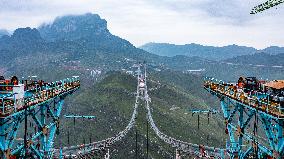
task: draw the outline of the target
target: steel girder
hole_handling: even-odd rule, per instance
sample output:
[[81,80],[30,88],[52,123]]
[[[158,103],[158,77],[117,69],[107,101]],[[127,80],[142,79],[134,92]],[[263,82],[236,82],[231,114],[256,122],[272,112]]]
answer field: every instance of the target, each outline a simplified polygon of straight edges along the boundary
[[[227,132],[229,136],[229,145],[227,145],[227,149],[232,159],[236,157],[241,158],[247,158],[250,156],[261,158],[266,158],[267,155],[272,156],[278,159],[282,158],[284,155],[283,124],[283,119],[279,119],[272,116],[259,111],[240,102],[234,100],[226,96],[221,96],[221,106],[225,120]],[[260,136],[255,132],[261,132]],[[266,135],[261,135],[261,133]]]
[[[27,155],[31,158],[51,158],[52,154],[52,149],[54,141],[55,136],[59,126],[59,118],[63,106],[64,98],[68,95],[66,94],[59,97],[54,98],[48,102],[38,106],[26,108],[25,110],[4,118],[0,118],[0,144],[1,154],[0,158],[8,159],[12,155],[22,157]],[[25,118],[28,118],[29,126],[28,131],[28,135],[21,131],[19,131],[19,127],[25,125]],[[22,142],[15,146],[14,142],[21,137],[26,136],[26,143]],[[34,124],[36,126],[30,126]]]

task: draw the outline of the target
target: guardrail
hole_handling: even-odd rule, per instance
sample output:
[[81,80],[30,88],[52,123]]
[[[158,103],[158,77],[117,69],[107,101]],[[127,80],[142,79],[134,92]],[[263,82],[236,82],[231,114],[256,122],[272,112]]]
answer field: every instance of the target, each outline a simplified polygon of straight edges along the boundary
[[223,81],[219,81],[213,78],[205,78],[204,83],[204,88],[210,91],[212,91],[220,95],[226,96],[240,103],[248,106],[262,111],[266,113],[270,114],[279,118],[284,118],[284,108],[280,106],[280,102],[272,101],[270,98],[269,100],[270,94],[263,92],[255,90],[245,90],[251,93],[246,93],[244,89],[238,87],[237,84],[233,83],[227,83]]
[[[30,107],[47,101],[55,97],[56,97],[80,87],[80,81],[78,77],[72,77],[74,78],[69,78],[54,82],[48,83],[43,84],[42,86],[36,85],[31,89],[24,92],[24,98],[18,99],[15,98],[17,94],[13,92],[13,87],[18,87],[16,86],[18,85],[14,86],[10,85],[9,87],[12,87],[12,91],[4,91],[0,92],[0,117],[4,117],[19,111],[27,107]],[[5,87],[8,85],[0,85],[0,87]]]

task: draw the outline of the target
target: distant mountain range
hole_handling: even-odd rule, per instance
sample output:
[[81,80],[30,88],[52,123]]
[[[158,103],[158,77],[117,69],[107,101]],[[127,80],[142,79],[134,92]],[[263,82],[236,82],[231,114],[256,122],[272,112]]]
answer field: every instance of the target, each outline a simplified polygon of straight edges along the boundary
[[[203,126],[197,134],[197,123],[191,115],[184,115],[188,112],[188,108],[201,108],[205,109],[212,105],[212,101],[204,101],[199,96],[200,91],[204,93],[201,85],[202,81],[202,77],[184,73],[176,70],[184,70],[194,64],[194,67],[200,67],[207,61],[199,57],[193,58],[180,56],[172,57],[162,57],[145,51],[135,47],[128,41],[111,34],[107,28],[107,22],[95,14],[87,14],[76,16],[66,16],[55,19],[54,23],[41,25],[38,29],[29,27],[16,29],[12,35],[4,36],[0,38],[0,54],[1,58],[0,69],[0,74],[6,77],[14,75],[21,77],[26,77],[32,75],[36,75],[41,79],[48,81],[57,80],[76,75],[80,75],[81,87],[79,91],[66,101],[63,112],[69,114],[77,114],[94,115],[98,117],[95,123],[87,124],[76,124],[76,130],[72,131],[73,121],[64,119],[62,123],[61,136],[63,143],[67,144],[67,129],[71,130],[72,138],[71,144],[80,144],[86,141],[89,137],[94,141],[100,140],[114,135],[124,128],[132,112],[133,102],[133,96],[136,86],[136,80],[134,76],[121,73],[123,70],[134,70],[133,64],[146,61],[149,67],[149,87],[154,88],[158,83],[162,83],[160,89],[149,92],[153,98],[154,110],[154,117],[157,122],[166,133],[180,139],[196,143],[207,144],[218,147],[224,145],[223,139],[224,133],[218,132],[223,123],[216,119],[212,119],[212,126]],[[151,147],[149,154],[151,158],[171,158],[171,149],[159,140],[150,132],[149,143]],[[139,156],[145,156],[145,133],[146,120],[145,111],[143,107],[138,111],[142,113],[138,117],[139,126],[138,131]],[[125,158],[126,154],[130,158],[134,158],[133,148],[135,144],[135,138],[134,133],[130,133],[131,140],[124,141],[123,146],[118,146],[113,148],[120,148],[119,152],[112,152],[112,156],[119,156],[113,158]],[[102,73],[94,78],[90,75],[92,70],[97,70]],[[203,136],[211,135],[209,141]],[[161,69],[162,71],[154,71],[154,68]],[[171,110],[171,108],[179,108],[176,110]],[[206,119],[200,119],[205,123]],[[195,129],[194,133],[188,133]],[[207,132],[215,132],[213,135]],[[191,81],[189,85],[185,83]],[[184,128],[186,124],[190,125]],[[118,70],[119,72],[111,73]]]
[[[187,72],[202,70],[201,74],[206,75],[219,77],[221,79],[234,79],[241,75],[245,75],[267,77],[273,74],[277,77],[282,77],[281,69],[274,68],[266,70],[262,68],[257,68],[247,65],[252,63],[257,65],[266,64],[272,66],[281,64],[281,54],[283,48],[277,47],[270,47],[261,51],[278,56],[268,56],[263,54],[265,58],[251,62],[246,59],[256,56],[261,56],[260,51],[255,49],[256,48],[233,45],[222,47],[204,46],[196,44],[190,44],[181,46],[169,44],[158,44],[152,43],[142,46],[143,50],[135,47],[128,41],[117,36],[111,34],[107,27],[107,21],[101,18],[96,14],[92,14],[88,13],[83,15],[71,15],[56,18],[51,24],[44,24],[37,28],[22,28],[16,29],[12,35],[7,35],[0,38],[0,54],[2,59],[0,73],[10,75],[17,73],[23,76],[30,75],[31,73],[44,75],[39,68],[46,68],[45,73],[49,78],[56,75],[53,70],[48,73],[50,69],[58,70],[59,76],[67,69],[74,69],[70,73],[76,70],[84,70],[87,76],[86,69],[98,69],[103,72],[114,70],[118,70],[127,69],[135,63],[145,61],[154,68],[161,69],[169,69]],[[278,58],[279,62],[271,63],[276,61],[271,58]],[[147,52],[145,48],[149,50],[159,50]],[[35,70],[35,66],[40,67]],[[226,63],[235,63],[233,65]],[[189,55],[184,53],[192,53]]]
[[[76,124],[78,131],[72,144],[79,144],[87,137],[85,131],[95,132],[92,140],[99,140],[113,135],[123,129],[130,116],[134,100],[131,94],[135,89],[135,78],[122,72],[133,70],[132,65],[146,61],[148,65],[149,79],[149,88],[157,87],[157,83],[160,83],[161,87],[150,92],[152,99],[155,120],[164,132],[172,136],[176,136],[183,140],[204,144],[209,144],[218,147],[226,142],[221,140],[224,134],[219,128],[223,126],[223,122],[219,123],[217,118],[212,118],[213,125],[205,125],[197,133],[197,125],[196,118],[188,114],[188,108],[206,109],[217,101],[202,89],[202,82],[203,76],[210,76],[220,79],[233,81],[242,75],[278,79],[284,79],[284,68],[272,66],[283,64],[283,55],[280,47],[271,47],[261,51],[269,54],[260,53],[255,48],[232,45],[224,47],[216,47],[193,44],[182,46],[163,44],[156,48],[155,44],[149,44],[142,47],[144,50],[135,47],[128,41],[117,36],[111,34],[107,27],[107,21],[94,14],[89,14],[64,16],[55,19],[53,23],[44,24],[37,28],[17,28],[12,35],[5,35],[0,38],[0,75],[9,76],[16,75],[20,77],[26,77],[32,75],[36,75],[40,78],[48,81],[61,79],[75,75],[80,76],[82,86],[77,95],[67,100],[64,112],[76,114],[94,114],[99,118],[93,126]],[[150,158],[171,158],[171,153],[168,146],[160,147],[157,140],[150,131]],[[143,107],[139,107],[142,115],[138,115],[138,121],[143,127],[138,127],[140,151],[142,158],[145,151],[145,116],[143,112]],[[132,150],[135,144],[133,140],[127,143],[123,143],[124,148],[119,146],[122,150],[117,158],[123,158],[128,153],[134,154]],[[73,125],[71,120],[63,120],[65,128]],[[93,70],[101,73],[95,77],[90,75]],[[67,132],[63,132],[63,139],[66,143]],[[166,151],[169,155],[158,154],[162,151]],[[145,51],[147,47],[158,51]],[[201,118],[205,124],[208,118]],[[204,136],[210,135],[209,142]],[[259,67],[259,63],[267,65]],[[124,93],[127,89],[130,93]],[[172,111],[171,108],[179,108]]]
[[225,60],[227,62],[236,64],[251,65],[257,65],[262,66],[260,65],[269,66],[280,67],[284,67],[284,53],[273,55],[266,53],[259,53],[251,55],[246,55],[240,56],[233,58]]
[[172,57],[178,55],[184,55],[189,57],[193,57],[195,56],[208,59],[211,60],[216,60],[218,61],[226,59],[244,55],[250,55],[263,52],[266,53],[273,55],[277,54],[284,53],[284,47],[282,47],[272,46],[262,50],[258,50],[252,47],[241,46],[235,45],[230,45],[222,47],[206,46],[201,45],[192,43],[192,44],[179,45],[164,43],[148,43],[140,47],[142,49],[151,53],[156,54],[161,56],[165,56]]

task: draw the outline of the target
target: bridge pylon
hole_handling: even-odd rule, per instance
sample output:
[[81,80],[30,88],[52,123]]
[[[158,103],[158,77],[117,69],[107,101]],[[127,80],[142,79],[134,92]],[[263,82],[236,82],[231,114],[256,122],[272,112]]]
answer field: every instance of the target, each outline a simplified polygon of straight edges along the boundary
[[59,133],[60,116],[65,98],[76,91],[80,86],[80,82],[78,77],[74,77],[54,82],[48,83],[41,81],[32,81],[15,85],[0,84],[0,89],[6,91],[1,91],[0,96],[0,158],[6,159],[15,158],[37,158],[41,159],[46,158],[52,158],[53,152],[53,145],[55,136]]
[[260,90],[247,90],[244,88],[232,83],[227,83],[210,79],[205,80],[204,88],[213,95],[218,97],[220,99],[221,107],[224,116],[226,128],[225,131],[228,134],[227,151],[231,158],[269,158],[282,159],[284,156],[284,141],[283,134],[284,114],[280,104],[270,99],[270,95]]

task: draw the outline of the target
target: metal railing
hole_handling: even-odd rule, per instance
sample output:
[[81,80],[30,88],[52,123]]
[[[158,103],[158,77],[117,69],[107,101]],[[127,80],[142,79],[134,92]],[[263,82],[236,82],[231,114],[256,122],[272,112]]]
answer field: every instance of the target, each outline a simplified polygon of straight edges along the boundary
[[[16,92],[14,94],[13,89],[9,91],[4,91],[0,92],[0,116],[6,116],[21,110],[27,107],[33,106],[49,100],[57,96],[59,96],[70,91],[71,91],[76,88],[80,87],[80,81],[78,77],[72,77],[74,78],[69,78],[62,80],[54,82],[48,83],[43,84],[42,86],[36,85],[30,89],[26,91],[23,99],[15,99]],[[8,85],[0,85],[0,87],[5,87]],[[18,86],[9,85],[9,87],[16,87]]]
[[[280,102],[277,102],[270,99],[270,95],[271,94],[256,90],[252,90],[240,88],[234,83],[227,83],[223,81],[220,81],[216,79],[212,78],[205,78],[204,85],[205,88],[210,90],[216,93],[226,96],[239,102],[243,104],[270,114],[274,116],[280,117],[284,118],[284,108],[281,107]],[[246,93],[246,92],[250,92],[251,93]]]

